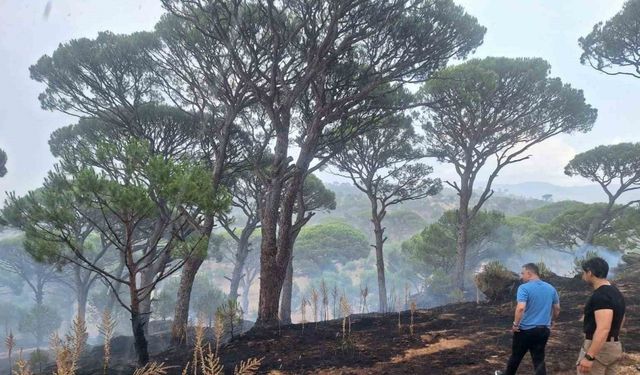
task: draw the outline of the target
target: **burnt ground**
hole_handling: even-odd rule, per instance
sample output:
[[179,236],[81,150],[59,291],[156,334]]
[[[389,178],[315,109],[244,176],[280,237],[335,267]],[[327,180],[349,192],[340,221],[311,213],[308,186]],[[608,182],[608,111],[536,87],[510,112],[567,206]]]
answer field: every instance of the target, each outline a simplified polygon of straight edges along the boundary
[[[341,349],[342,320],[306,324],[303,330],[300,324],[268,330],[252,330],[221,348],[222,360],[228,373],[241,361],[254,357],[264,359],[259,374],[457,374],[493,374],[494,370],[502,368],[510,353],[511,335],[509,330],[513,316],[513,303],[495,305],[487,304],[463,303],[426,310],[417,310],[414,319],[414,336],[409,335],[410,312],[401,312],[402,330],[397,327],[398,314],[370,314],[352,316],[352,347]],[[554,278],[551,282],[559,289],[562,311],[547,347],[547,365],[549,374],[575,374],[575,364],[581,341],[582,308],[590,292],[580,279]],[[626,351],[632,355],[625,359],[626,374],[640,374],[635,368],[640,351],[640,269],[627,271],[616,283],[627,298],[627,323],[622,339]],[[176,367],[169,372],[178,374],[190,355],[186,352],[168,351],[153,359]],[[520,374],[533,374],[530,357],[526,356],[520,368]]]

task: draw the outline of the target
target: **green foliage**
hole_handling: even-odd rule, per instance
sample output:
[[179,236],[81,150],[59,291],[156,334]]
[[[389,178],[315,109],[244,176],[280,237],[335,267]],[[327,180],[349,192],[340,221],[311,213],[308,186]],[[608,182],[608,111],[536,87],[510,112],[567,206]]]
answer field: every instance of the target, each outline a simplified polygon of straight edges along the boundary
[[640,17],[640,0],[626,0],[622,10],[604,24],[600,22],[594,26],[590,34],[579,39],[579,43],[584,52],[581,56],[580,63],[587,63],[594,68],[607,74],[614,75],[622,74],[640,78],[640,41],[638,37],[640,33],[640,25],[638,21]]
[[545,262],[541,260],[541,261],[535,264],[538,266],[540,278],[544,279],[548,279],[552,274],[552,272],[549,267],[545,264]]
[[[42,107],[48,110],[56,110],[67,113],[82,114],[89,117],[101,114],[116,121],[126,119],[131,113],[132,105],[152,101],[160,96],[155,88],[158,78],[153,74],[147,52],[160,46],[152,33],[140,32],[129,35],[117,35],[110,32],[100,32],[96,39],[75,39],[60,45],[51,56],[42,56],[35,65],[30,67],[31,78],[48,86],[39,97]],[[126,63],[122,60],[126,55]]]
[[369,253],[369,244],[364,234],[357,229],[344,222],[338,221],[304,227],[301,231],[294,245],[294,271],[312,275],[317,274],[328,268],[333,268],[337,264],[343,264],[349,261],[366,257]]
[[[339,172],[352,179],[354,185],[366,195],[374,206],[368,210],[375,208],[374,221],[382,221],[386,214],[387,208],[408,201],[416,200],[435,195],[441,191],[442,187],[440,179],[434,179],[426,177],[434,170],[430,167],[418,161],[425,156],[421,144],[423,140],[421,136],[416,133],[410,117],[399,115],[384,118],[367,124],[367,131],[350,139],[346,145],[337,145],[339,151],[331,162]],[[390,100],[402,102],[407,94],[399,90]]]
[[154,318],[158,318],[164,321],[169,317],[171,317],[175,311],[175,307],[177,299],[177,293],[179,285],[179,281],[172,278],[165,282],[159,292],[152,299],[152,315]]
[[194,284],[190,301],[190,310],[194,312],[196,316],[204,316],[208,321],[209,328],[211,326],[212,322],[221,306],[228,302],[228,296],[215,286],[210,277],[203,276],[196,277]]
[[536,235],[541,225],[532,218],[521,216],[509,216],[505,218],[505,229],[511,233],[514,243],[515,249],[522,250],[534,247],[538,244]]
[[305,178],[303,186],[303,199],[306,211],[309,212],[319,210],[334,210],[336,207],[335,193],[328,189],[319,178],[312,174]]
[[596,250],[591,249],[586,251],[586,252],[583,256],[574,258],[574,269],[573,271],[576,276],[581,275],[583,271],[582,267],[582,263],[587,260],[597,257],[599,257],[599,254],[597,250]]
[[631,187],[636,187],[640,185],[640,143],[622,143],[614,145],[602,145],[582,153],[576,155],[568,164],[565,168],[565,175],[572,176],[578,175],[603,185],[608,186],[613,180],[623,184],[623,191]]
[[406,238],[418,232],[427,225],[427,220],[426,220],[416,212],[409,209],[399,208],[398,209],[390,210],[385,218],[385,226],[388,230],[384,231],[388,234],[390,240],[397,240]]
[[36,369],[40,372],[42,372],[43,367],[47,365],[50,359],[48,353],[38,348],[30,354],[29,359],[29,364],[30,368],[36,370]]
[[11,302],[5,301],[0,306],[0,323],[4,328],[3,332],[8,332],[15,329],[18,325],[22,317],[25,313],[22,308]]
[[[190,298],[190,312],[195,316],[201,316],[207,320],[209,324],[215,316],[217,309],[227,301],[227,297],[211,280],[211,275],[202,271],[196,275],[193,285]],[[174,314],[177,298],[180,283],[180,278],[173,277],[166,280],[160,284],[160,292],[156,294],[152,300],[152,311],[154,317],[164,320]]]
[[244,313],[240,305],[237,301],[231,299],[219,306],[216,311],[216,315],[219,316],[224,323],[224,326],[228,328],[232,338],[233,338],[237,328],[242,326],[243,320],[243,315]]
[[[585,102],[582,92],[562,83],[559,78],[549,78],[550,65],[540,58],[501,58],[489,57],[484,59],[474,59],[441,71],[439,79],[427,82],[419,91],[426,100],[433,102],[446,101],[447,105],[435,106],[429,121],[424,126],[429,154],[444,162],[466,165],[465,152],[472,144],[479,158],[474,163],[482,165],[487,158],[503,150],[510,150],[499,159],[501,163],[514,162],[521,156],[517,152],[523,147],[539,142],[559,133],[586,132],[591,129],[598,112]],[[456,137],[460,129],[465,129],[465,137]]]
[[549,223],[539,225],[533,234],[533,242],[538,245],[549,246],[557,248],[574,248],[584,243],[593,222],[602,220],[594,234],[593,245],[605,246],[612,249],[629,249],[637,246],[635,234],[635,225],[640,222],[637,209],[617,210],[622,206],[616,205],[612,207],[617,212],[604,219],[601,217],[606,210],[606,203],[595,203],[589,204],[578,202],[567,202]]
[[536,223],[546,224],[550,223],[553,219],[562,213],[567,210],[583,204],[582,202],[573,201],[569,201],[565,200],[548,204],[546,204],[541,207],[526,211],[520,214],[521,217],[532,218]]
[[483,292],[490,301],[500,302],[508,300],[515,295],[515,288],[518,282],[518,277],[514,273],[510,271],[499,261],[493,261],[484,265],[483,269],[475,277],[476,284],[479,290]]
[[35,339],[38,345],[42,344],[53,332],[59,328],[62,322],[62,319],[57,311],[52,307],[44,305],[35,305],[24,314],[19,324],[19,331],[26,334],[31,334]]
[[[402,251],[415,263],[417,271],[425,277],[436,270],[440,270],[447,274],[452,271],[456,261],[457,221],[457,211],[451,210],[445,212],[437,222],[428,226],[420,233],[402,243]],[[476,248],[480,254],[491,242],[496,241],[507,244],[511,243],[508,232],[504,237],[499,230],[505,223],[505,215],[496,211],[480,211],[472,221],[468,233],[468,248]]]

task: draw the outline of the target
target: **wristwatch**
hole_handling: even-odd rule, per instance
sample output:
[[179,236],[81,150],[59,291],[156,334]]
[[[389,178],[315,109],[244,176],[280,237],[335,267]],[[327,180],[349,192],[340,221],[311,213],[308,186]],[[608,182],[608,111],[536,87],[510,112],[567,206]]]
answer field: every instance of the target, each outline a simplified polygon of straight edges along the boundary
[[585,353],[584,357],[589,361],[594,361],[595,359],[596,358],[587,353]]

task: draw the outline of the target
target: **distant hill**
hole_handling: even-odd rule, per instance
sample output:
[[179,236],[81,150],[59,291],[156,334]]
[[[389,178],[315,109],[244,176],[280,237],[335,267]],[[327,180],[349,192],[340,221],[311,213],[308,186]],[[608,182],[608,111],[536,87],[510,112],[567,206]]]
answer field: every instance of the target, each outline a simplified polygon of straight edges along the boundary
[[[436,221],[444,211],[457,208],[458,204],[458,197],[455,191],[449,187],[445,187],[442,192],[435,196],[415,201],[409,201],[399,205],[391,207],[384,223],[386,229],[385,233],[391,241],[404,241],[420,231],[427,225]],[[342,220],[361,230],[369,237],[373,236],[371,225],[371,212],[370,203],[366,195],[349,183],[326,183],[326,187],[336,193],[336,209],[329,212],[318,212],[311,220],[310,225],[317,224],[330,220]],[[497,210],[503,212],[507,215],[518,215],[524,212],[538,208],[548,203],[538,197],[530,198],[505,194],[497,192],[488,200],[482,208],[486,210]]]
[[[529,198],[541,199],[544,194],[552,194],[552,201],[571,200],[592,203],[605,201],[606,196],[600,187],[596,184],[576,186],[561,186],[543,182],[526,182],[517,184],[495,184],[496,194],[517,196]],[[622,195],[620,203],[624,203],[633,200],[640,199],[640,191],[635,190]],[[618,187],[612,187],[613,190]]]

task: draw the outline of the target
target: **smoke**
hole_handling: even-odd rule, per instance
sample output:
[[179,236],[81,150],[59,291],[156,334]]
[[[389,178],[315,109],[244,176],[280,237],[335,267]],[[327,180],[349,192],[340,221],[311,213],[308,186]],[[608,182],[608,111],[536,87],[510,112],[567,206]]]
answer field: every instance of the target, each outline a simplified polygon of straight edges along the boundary
[[523,264],[543,262],[551,271],[560,276],[571,277],[575,275],[576,261],[580,261],[590,254],[594,252],[599,256],[606,260],[610,267],[610,276],[615,276],[615,269],[622,261],[622,252],[609,249],[601,246],[584,245],[573,251],[566,249],[559,250],[548,248],[537,248],[515,253],[504,253],[496,259],[503,263],[510,270],[518,271]]

